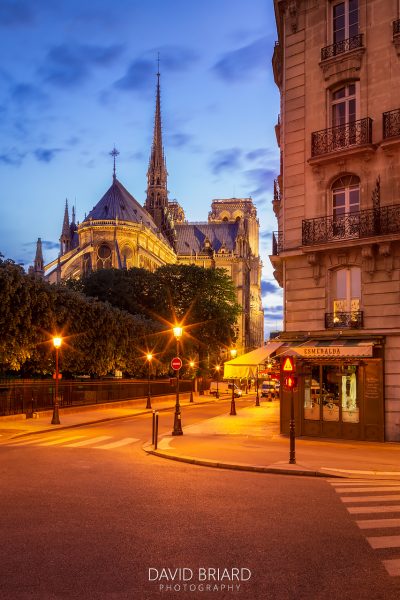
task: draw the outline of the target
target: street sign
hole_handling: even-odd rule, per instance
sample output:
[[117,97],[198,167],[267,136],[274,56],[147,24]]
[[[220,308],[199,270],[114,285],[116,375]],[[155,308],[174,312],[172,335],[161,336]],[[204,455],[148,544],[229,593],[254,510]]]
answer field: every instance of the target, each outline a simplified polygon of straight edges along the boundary
[[288,389],[292,390],[292,389],[297,387],[297,377],[296,377],[292,375],[288,375],[284,377],[284,386]]
[[172,369],[176,371],[180,370],[182,366],[182,362],[181,358],[177,357],[174,357],[171,361],[171,365]]
[[294,362],[293,358],[288,356],[284,359],[283,366],[282,370],[285,372],[294,372],[295,370]]

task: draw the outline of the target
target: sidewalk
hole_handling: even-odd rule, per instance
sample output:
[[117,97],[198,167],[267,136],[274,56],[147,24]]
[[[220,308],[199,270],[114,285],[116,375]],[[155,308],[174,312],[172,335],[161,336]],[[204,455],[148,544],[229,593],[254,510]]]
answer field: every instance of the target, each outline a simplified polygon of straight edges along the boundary
[[296,440],[296,464],[289,465],[289,438],[279,434],[279,402],[270,402],[262,401],[260,407],[237,408],[237,416],[225,415],[206,420],[198,424],[182,428],[184,435],[178,437],[164,436],[159,440],[157,451],[150,443],[143,446],[146,452],[162,457],[205,466],[263,472],[313,476],[390,479],[400,479],[400,444],[302,438]]

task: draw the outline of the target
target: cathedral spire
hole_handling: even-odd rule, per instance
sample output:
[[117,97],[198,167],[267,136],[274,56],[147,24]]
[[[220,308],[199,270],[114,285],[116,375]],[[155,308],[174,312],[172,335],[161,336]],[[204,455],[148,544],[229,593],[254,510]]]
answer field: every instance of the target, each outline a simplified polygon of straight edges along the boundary
[[61,255],[69,251],[71,246],[71,234],[69,218],[68,204],[68,200],[66,198],[65,206],[63,223],[61,235],[60,240],[60,247]]
[[29,273],[42,278],[44,277],[44,262],[42,248],[42,243],[41,238],[38,238],[36,245],[36,252],[33,267],[29,267]]

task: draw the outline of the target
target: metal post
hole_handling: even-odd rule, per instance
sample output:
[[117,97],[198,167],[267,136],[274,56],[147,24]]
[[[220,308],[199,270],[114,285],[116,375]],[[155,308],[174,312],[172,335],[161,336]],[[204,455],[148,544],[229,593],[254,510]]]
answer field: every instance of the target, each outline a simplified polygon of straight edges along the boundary
[[56,370],[55,391],[55,395],[53,409],[53,414],[51,424],[60,424],[59,413],[59,409],[58,386],[59,374],[58,351],[58,347],[55,348],[56,354]]
[[154,445],[154,449],[156,450],[158,446],[158,428],[159,416],[157,411],[155,414],[155,430]]
[[291,391],[291,395],[290,418],[290,425],[289,429],[290,443],[289,464],[296,464],[295,449],[295,428],[294,405],[294,392],[292,387]]
[[217,370],[217,383],[216,398],[219,398],[219,370]]
[[151,399],[150,374],[151,364],[151,360],[148,359],[148,387],[147,398],[146,409],[150,409],[152,408],[151,403]]
[[256,401],[255,406],[259,407],[260,406],[259,393],[259,383],[258,374],[259,374],[258,370],[258,366],[257,364],[256,377]]
[[193,396],[194,380],[195,382],[194,377],[191,382],[190,397],[190,403],[193,403],[194,401]]
[[235,391],[234,386],[235,388],[234,379],[232,379],[232,390],[231,407],[230,414],[231,416],[235,416],[236,415],[235,396]]
[[153,410],[152,415],[152,442],[153,446],[155,442],[155,418],[156,412],[157,411]]
[[[175,408],[174,425],[172,433],[173,436],[179,435],[183,435],[182,427],[181,422],[181,414],[179,398],[179,375],[180,371],[178,368],[176,371],[176,403]],[[179,357],[179,340],[177,337],[177,357]]]

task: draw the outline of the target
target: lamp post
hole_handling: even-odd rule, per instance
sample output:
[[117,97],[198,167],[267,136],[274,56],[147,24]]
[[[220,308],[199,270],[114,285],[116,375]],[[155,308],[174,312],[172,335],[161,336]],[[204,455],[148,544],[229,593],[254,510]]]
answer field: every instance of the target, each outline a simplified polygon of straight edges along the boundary
[[255,406],[258,407],[260,406],[259,393],[259,368],[257,364],[256,371],[256,401]]
[[152,409],[151,402],[151,386],[150,382],[151,368],[151,362],[153,357],[152,353],[147,353],[146,358],[148,362],[148,387],[147,398],[146,409]]
[[53,414],[51,424],[57,425],[60,424],[59,413],[59,403],[58,392],[59,370],[59,366],[58,353],[62,343],[62,338],[57,336],[53,338],[53,345],[55,349],[55,365],[56,369],[55,376],[55,396],[53,406]]
[[[176,400],[174,420],[174,425],[172,435],[183,435],[181,420],[181,415],[179,397],[179,369],[176,369]],[[177,348],[177,356],[179,359],[179,343],[183,333],[183,328],[180,326],[175,326],[173,329],[173,333],[176,340]]]
[[216,393],[216,398],[219,398],[219,377],[220,365],[216,365],[215,367],[216,375],[217,388]]
[[[232,389],[231,408],[230,413],[231,417],[236,415],[235,396],[235,387],[234,378],[232,378]],[[232,348],[230,351],[231,357],[233,359],[237,356],[237,352],[236,348]]]
[[[192,383],[190,393],[190,402],[193,403],[193,393],[194,381],[194,377],[192,377]],[[194,369],[195,363],[192,359],[189,364],[192,371],[192,376],[194,373]]]

